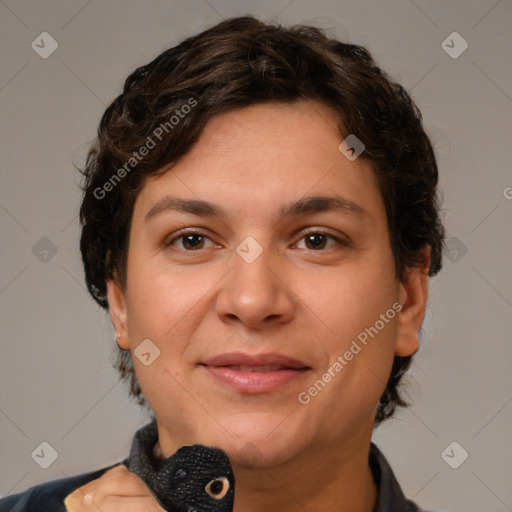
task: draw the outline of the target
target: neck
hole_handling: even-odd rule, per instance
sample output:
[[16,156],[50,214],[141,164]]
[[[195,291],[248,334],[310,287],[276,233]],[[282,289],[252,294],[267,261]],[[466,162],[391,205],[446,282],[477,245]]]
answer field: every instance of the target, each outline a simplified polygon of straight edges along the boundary
[[300,510],[330,512],[372,512],[376,501],[377,489],[368,460],[369,452],[369,442],[367,446],[346,449],[334,454],[332,447],[324,452],[317,449],[314,455],[308,454],[280,466],[264,469],[252,469],[234,466],[236,483],[234,512],[257,512],[273,510],[288,512]]

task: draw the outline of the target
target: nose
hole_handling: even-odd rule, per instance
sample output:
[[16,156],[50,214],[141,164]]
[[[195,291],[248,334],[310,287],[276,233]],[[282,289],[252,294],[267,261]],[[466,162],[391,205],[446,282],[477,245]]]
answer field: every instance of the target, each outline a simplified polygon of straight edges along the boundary
[[233,269],[227,274],[217,298],[216,311],[218,316],[224,323],[242,324],[251,330],[262,330],[279,324],[288,322],[293,318],[295,309],[292,290],[290,288],[284,266],[280,262],[278,256],[272,253],[272,249],[267,246],[259,256],[252,262],[248,262],[237,253],[233,254]]

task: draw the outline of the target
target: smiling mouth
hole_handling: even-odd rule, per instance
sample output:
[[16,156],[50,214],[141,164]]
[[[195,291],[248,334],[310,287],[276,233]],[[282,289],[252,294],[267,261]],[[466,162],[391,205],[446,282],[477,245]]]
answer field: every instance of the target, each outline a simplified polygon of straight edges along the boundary
[[270,372],[293,369],[288,367],[280,365],[229,365],[221,367],[227,368],[234,371],[243,372]]
[[270,393],[286,386],[292,385],[311,369],[297,360],[274,354],[253,357],[242,354],[225,354],[211,359],[200,364],[214,380],[217,384],[243,394],[255,394]]

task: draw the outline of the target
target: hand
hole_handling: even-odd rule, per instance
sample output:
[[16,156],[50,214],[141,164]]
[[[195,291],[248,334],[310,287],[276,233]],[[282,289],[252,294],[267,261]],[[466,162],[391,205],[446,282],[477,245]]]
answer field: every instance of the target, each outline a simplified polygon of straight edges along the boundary
[[79,488],[65,498],[64,503],[68,512],[88,512],[100,510],[104,512],[165,512],[144,482],[136,475],[132,473],[123,465],[119,465],[106,472],[98,479],[94,480]]

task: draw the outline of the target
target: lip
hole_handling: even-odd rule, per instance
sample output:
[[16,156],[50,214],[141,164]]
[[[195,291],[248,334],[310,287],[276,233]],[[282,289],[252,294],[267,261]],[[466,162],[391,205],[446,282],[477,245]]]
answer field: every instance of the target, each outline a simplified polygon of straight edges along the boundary
[[275,353],[268,353],[256,355],[250,355],[239,352],[221,354],[208,359],[200,364],[219,383],[241,393],[248,394],[270,393],[286,385],[290,385],[303,376],[310,368],[297,359]]

